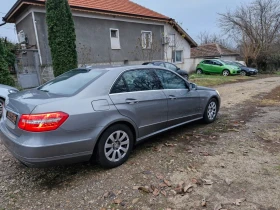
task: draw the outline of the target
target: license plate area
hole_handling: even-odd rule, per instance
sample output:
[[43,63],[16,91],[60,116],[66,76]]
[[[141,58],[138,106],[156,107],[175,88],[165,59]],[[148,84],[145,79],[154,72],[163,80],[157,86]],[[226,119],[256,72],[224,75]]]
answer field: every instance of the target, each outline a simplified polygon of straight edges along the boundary
[[11,112],[7,111],[6,116],[6,118],[10,121],[15,125],[16,125],[17,120],[18,116],[15,114]]

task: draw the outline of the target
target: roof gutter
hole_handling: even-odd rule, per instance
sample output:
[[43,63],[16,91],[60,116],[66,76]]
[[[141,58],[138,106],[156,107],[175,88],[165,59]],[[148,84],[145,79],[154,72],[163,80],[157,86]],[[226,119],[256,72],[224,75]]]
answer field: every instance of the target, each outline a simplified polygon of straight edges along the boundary
[[4,21],[4,18],[3,20],[4,22],[0,24],[0,27],[6,24],[7,22]]

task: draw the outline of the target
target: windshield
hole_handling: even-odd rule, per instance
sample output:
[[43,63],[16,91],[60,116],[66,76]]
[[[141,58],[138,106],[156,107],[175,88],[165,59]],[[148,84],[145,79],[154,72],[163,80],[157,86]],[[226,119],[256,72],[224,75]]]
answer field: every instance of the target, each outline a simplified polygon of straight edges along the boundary
[[240,67],[244,66],[243,65],[237,62],[231,61],[225,61],[223,60],[221,61],[228,65],[232,65]]
[[71,95],[75,94],[84,88],[94,80],[98,78],[100,76],[106,72],[103,70],[98,70],[80,69],[76,69],[68,72],[60,76],[38,88],[38,90],[55,94],[62,95]]

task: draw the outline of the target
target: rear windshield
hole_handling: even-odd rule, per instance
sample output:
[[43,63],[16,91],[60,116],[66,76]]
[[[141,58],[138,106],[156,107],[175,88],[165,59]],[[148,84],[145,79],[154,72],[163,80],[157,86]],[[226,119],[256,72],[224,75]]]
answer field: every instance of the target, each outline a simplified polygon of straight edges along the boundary
[[83,89],[93,81],[105,73],[107,71],[101,70],[96,70],[80,69],[76,69],[68,72],[60,76],[38,88],[38,90],[55,94],[68,96],[73,95],[77,93]]

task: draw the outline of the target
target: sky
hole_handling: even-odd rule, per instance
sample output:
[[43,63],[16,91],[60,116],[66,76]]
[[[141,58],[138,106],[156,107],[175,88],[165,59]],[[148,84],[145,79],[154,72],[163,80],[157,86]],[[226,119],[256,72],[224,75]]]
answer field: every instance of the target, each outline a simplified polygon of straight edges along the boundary
[[[218,13],[222,13],[227,11],[229,9],[233,9],[242,4],[246,4],[252,2],[252,0],[132,0],[137,3],[174,19],[182,25],[182,26],[193,39],[197,41],[198,35],[202,32],[206,31],[210,33],[222,34],[218,26]],[[15,29],[13,24],[7,24],[4,26],[0,27],[0,37],[8,37],[8,39],[15,42],[17,41]],[[3,0],[0,0],[0,17],[2,17],[6,14],[16,1],[17,0],[11,0],[7,1]]]

